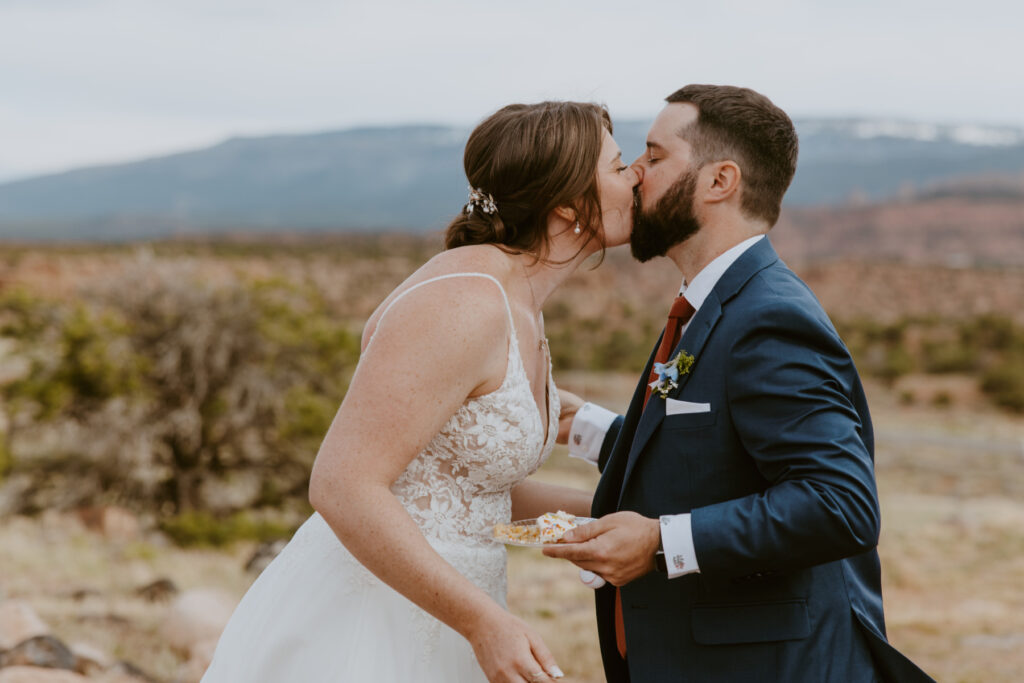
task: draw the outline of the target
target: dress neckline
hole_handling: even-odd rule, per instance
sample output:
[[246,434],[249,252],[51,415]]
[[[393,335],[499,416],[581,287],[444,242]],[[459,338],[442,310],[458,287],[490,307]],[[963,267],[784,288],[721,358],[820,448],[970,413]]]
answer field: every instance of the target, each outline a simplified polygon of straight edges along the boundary
[[546,337],[542,336],[540,341],[547,363],[547,371],[545,379],[544,404],[543,409],[535,399],[519,346],[517,332],[508,296],[501,282],[491,274],[481,272],[468,271],[443,274],[432,277],[412,285],[398,294],[384,309],[378,318],[376,326],[367,343],[368,347],[380,326],[382,320],[390,309],[402,298],[411,292],[430,283],[457,277],[482,277],[491,281],[497,286],[504,300],[510,331],[510,340],[505,374],[499,387],[487,393],[467,398],[463,405],[492,396],[504,390],[510,378],[514,344],[519,366],[529,391],[529,399],[540,421],[543,436],[542,455],[549,445],[553,420],[551,414],[553,405],[551,388],[553,384],[551,356]]
[[526,371],[518,340],[518,335],[510,316],[510,321],[511,334],[505,373],[501,384],[493,390],[476,396],[468,397],[463,405],[477,401],[490,399],[504,391],[511,380],[513,372],[513,357],[518,358],[518,366],[529,391],[529,399],[539,420],[543,432],[542,454],[550,444],[552,433],[553,420],[551,414],[553,406],[552,399],[553,377],[550,353],[546,337],[541,337],[542,345],[547,363],[547,371],[545,377],[545,405],[543,410],[534,397],[531,384]]

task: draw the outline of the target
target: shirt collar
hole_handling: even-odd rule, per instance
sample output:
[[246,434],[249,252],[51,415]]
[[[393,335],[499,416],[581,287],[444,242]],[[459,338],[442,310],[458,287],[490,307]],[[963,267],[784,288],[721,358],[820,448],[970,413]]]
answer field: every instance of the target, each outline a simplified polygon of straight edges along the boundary
[[748,249],[766,235],[760,234],[745,240],[729,249],[717,257],[701,270],[688,285],[684,277],[680,290],[680,294],[684,294],[692,307],[696,310],[700,308],[721,277],[736,260]]

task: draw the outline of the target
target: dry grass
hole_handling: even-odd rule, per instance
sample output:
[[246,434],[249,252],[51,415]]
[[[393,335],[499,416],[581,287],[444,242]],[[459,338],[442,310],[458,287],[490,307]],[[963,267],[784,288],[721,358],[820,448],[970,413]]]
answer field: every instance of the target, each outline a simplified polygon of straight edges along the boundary
[[[1024,423],[990,410],[983,401],[943,410],[926,404],[902,406],[896,392],[869,386],[878,432],[878,470],[884,525],[881,546],[887,619],[892,642],[941,681],[989,683],[1018,681],[1024,666]],[[160,577],[169,577],[181,588],[213,586],[240,596],[253,578],[242,570],[252,546],[242,544],[227,552],[176,549],[154,538],[125,545],[109,543],[63,516],[50,515],[38,520],[9,519],[0,526],[0,595],[28,599],[63,640],[92,642],[166,680],[174,680],[182,660],[161,641],[158,628],[165,609],[134,596],[134,589]],[[516,548],[510,554],[510,608],[538,628],[571,680],[591,683],[602,680],[590,590],[580,584],[573,566],[545,558],[537,550]],[[621,411],[633,387],[633,377],[577,374],[560,378],[565,387],[586,393]],[[538,476],[548,481],[592,488],[597,473],[559,449]]]

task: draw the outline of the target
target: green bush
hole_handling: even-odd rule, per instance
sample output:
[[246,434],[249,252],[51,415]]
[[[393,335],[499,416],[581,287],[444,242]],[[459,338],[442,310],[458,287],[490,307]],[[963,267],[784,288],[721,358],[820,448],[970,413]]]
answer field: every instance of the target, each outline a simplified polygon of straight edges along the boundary
[[296,529],[277,521],[253,519],[248,513],[237,513],[225,518],[218,518],[207,512],[197,511],[185,513],[162,520],[159,527],[178,545],[185,547],[222,547],[238,541],[249,540],[263,542],[290,537]]
[[902,346],[897,346],[887,349],[882,366],[878,369],[878,376],[890,384],[901,376],[913,372],[915,368],[914,360],[910,353]]
[[982,391],[989,395],[996,404],[1017,412],[1024,412],[1024,358],[1011,358],[991,367],[983,376],[981,384]]
[[[0,407],[5,411],[14,469],[33,482],[18,504],[21,511],[111,502],[164,516],[201,511],[225,515],[251,507],[304,501],[313,458],[347,387],[359,353],[359,337],[332,315],[318,290],[273,279],[252,284],[240,279],[214,283],[200,279],[189,268],[173,264],[147,264],[127,270],[73,301],[36,301],[20,295],[0,299],[0,326],[26,371],[1,386]],[[221,496],[225,486],[240,495]]]
[[589,365],[590,369],[600,371],[618,370],[623,371],[640,371],[646,363],[651,342],[644,340],[624,329],[614,329],[600,345],[595,348]]
[[1018,330],[1013,321],[1008,317],[996,314],[984,314],[962,324],[960,334],[965,345],[971,345],[985,349],[1004,351],[1024,345],[1024,332]]
[[[978,379],[984,392],[999,406],[1018,412],[1024,412],[1024,330],[1006,315],[985,314],[960,322],[929,317],[909,318],[887,325],[864,319],[837,321],[836,326],[862,374],[892,383],[902,375],[921,371],[931,374],[958,373],[970,375]],[[899,398],[905,404],[911,403],[915,397],[904,395]],[[946,399],[939,397],[932,404],[946,405]]]
[[934,341],[936,342],[925,342],[922,349],[923,359],[923,365],[926,372],[936,374],[959,373],[971,373],[976,371],[980,365],[978,350],[972,345]]
[[0,434],[0,482],[2,482],[6,474],[11,468],[13,464],[13,460],[10,453],[10,450],[6,442],[5,435]]

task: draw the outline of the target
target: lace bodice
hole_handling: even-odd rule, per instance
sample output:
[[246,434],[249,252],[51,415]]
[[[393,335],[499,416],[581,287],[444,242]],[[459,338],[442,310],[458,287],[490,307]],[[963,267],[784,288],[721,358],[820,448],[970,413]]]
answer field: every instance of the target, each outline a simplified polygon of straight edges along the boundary
[[[493,281],[499,288],[505,301],[509,324],[508,358],[504,380],[494,392],[467,400],[409,466],[391,488],[428,537],[467,545],[490,544],[490,529],[497,523],[509,521],[511,511],[510,490],[544,463],[554,445],[559,411],[558,398],[552,382],[549,357],[547,378],[548,416],[542,419],[526,374],[507,296],[496,279],[486,274],[462,273],[429,279],[418,286],[450,277],[482,277]],[[548,434],[543,433],[545,421],[548,425]]]

